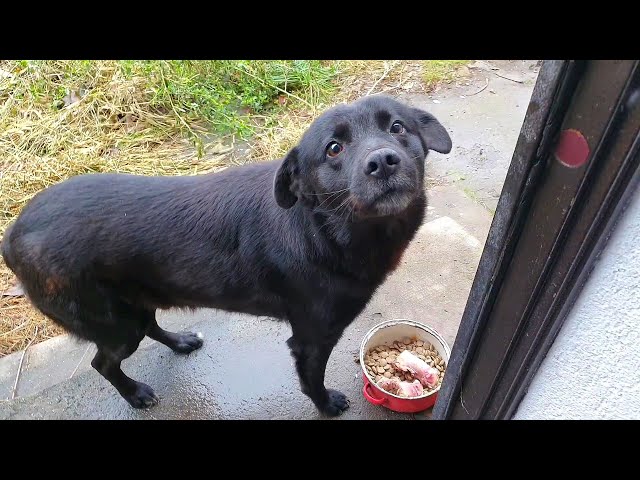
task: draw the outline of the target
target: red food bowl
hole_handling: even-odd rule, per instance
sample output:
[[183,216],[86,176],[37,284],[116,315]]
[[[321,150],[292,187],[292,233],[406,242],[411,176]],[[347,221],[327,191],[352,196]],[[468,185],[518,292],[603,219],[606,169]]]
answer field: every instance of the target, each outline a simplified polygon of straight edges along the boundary
[[374,378],[370,377],[366,370],[364,358],[369,349],[381,345],[392,345],[394,341],[401,341],[406,338],[425,341],[433,345],[447,366],[450,358],[450,349],[446,342],[433,328],[420,323],[408,320],[393,320],[379,324],[371,329],[365,336],[360,346],[360,364],[363,371],[364,384],[363,391],[364,396],[371,404],[385,407],[393,411],[404,413],[414,413],[426,410],[435,404],[439,388],[426,395],[413,398],[401,397],[386,391],[377,386]]

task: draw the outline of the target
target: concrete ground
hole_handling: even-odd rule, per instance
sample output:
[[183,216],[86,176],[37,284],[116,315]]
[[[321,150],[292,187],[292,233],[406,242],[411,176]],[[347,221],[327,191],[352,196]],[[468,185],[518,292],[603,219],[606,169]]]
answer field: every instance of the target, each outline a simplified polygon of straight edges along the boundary
[[449,129],[453,144],[452,152],[446,155],[434,152],[429,155],[429,161],[433,174],[442,182],[455,185],[491,211],[495,210],[529,102],[539,69],[538,62],[533,60],[499,61],[478,61],[472,64],[467,77],[429,96],[408,94],[403,97],[407,102],[430,112]]
[[[399,318],[413,319],[433,326],[452,346],[492,218],[490,210],[495,207],[535,80],[535,62],[494,62],[471,69],[468,79],[429,96],[407,95],[405,100],[432,112],[450,130],[455,148],[449,156],[430,154],[428,165],[428,187],[429,205],[426,222],[405,254],[401,265],[378,291],[368,306],[347,330],[332,354],[327,368],[326,386],[343,391],[351,399],[351,407],[339,419],[429,419],[430,412],[414,415],[402,415],[368,404],[363,397],[360,365],[356,362],[360,342],[367,331],[381,321]],[[206,342],[201,349],[187,356],[176,355],[164,346],[146,339],[136,353],[122,364],[128,375],[153,387],[161,401],[155,408],[143,411],[132,409],[102,377],[89,366],[96,348],[61,336],[0,359],[0,419],[312,419],[321,418],[308,398],[300,392],[293,362],[285,343],[291,333],[287,323],[211,310],[202,310],[195,313],[163,312],[159,317],[160,324],[167,329],[201,331]],[[496,75],[490,65],[499,65],[501,73],[521,81],[508,80]],[[488,88],[470,97],[461,94],[478,91],[485,83],[485,78],[490,78]]]

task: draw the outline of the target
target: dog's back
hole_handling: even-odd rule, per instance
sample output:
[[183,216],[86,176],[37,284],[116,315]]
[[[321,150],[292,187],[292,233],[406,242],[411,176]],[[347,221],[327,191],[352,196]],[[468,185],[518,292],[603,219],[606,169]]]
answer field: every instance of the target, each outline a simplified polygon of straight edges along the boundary
[[[265,235],[286,234],[286,228],[274,228],[274,222],[284,221],[284,213],[274,202],[271,190],[276,163],[267,162],[237,168],[211,175],[184,177],[150,177],[110,174],[97,174],[75,177],[43,191],[28,204],[6,235],[2,245],[5,261],[27,288],[30,297],[40,309],[53,298],[74,297],[97,284],[104,293],[141,308],[197,307],[204,306],[241,310],[240,299],[249,297],[260,271],[246,269],[239,263],[260,254],[268,256],[264,244],[286,248],[288,242],[266,240]],[[224,304],[216,304],[217,299],[224,299]],[[74,324],[64,324],[73,330]]]

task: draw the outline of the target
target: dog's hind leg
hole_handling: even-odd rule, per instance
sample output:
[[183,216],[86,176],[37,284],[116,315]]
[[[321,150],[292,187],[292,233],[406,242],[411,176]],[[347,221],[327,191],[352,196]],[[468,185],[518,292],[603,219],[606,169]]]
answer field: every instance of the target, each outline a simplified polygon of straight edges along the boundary
[[189,332],[175,333],[170,332],[163,329],[159,326],[155,318],[155,314],[152,313],[153,317],[147,332],[147,336],[167,346],[177,353],[187,354],[199,348],[203,345],[202,334]]
[[121,362],[135,352],[150,327],[154,314],[121,301],[106,287],[96,284],[93,288],[82,290],[70,281],[65,282],[69,285],[66,289],[61,288],[56,291],[56,295],[44,294],[37,282],[31,281],[26,283],[27,291],[32,302],[40,311],[75,335],[96,344],[98,350],[91,364],[100,374],[114,386],[125,400],[135,408],[145,408],[155,405],[158,401],[151,388],[128,377],[121,369]]
[[96,341],[98,350],[91,364],[102,376],[112,384],[129,404],[135,408],[147,408],[157,404],[158,400],[151,387],[143,383],[133,380],[124,373],[121,368],[121,362],[134,353],[150,327],[150,321],[152,317],[148,312],[135,309],[126,312],[121,309],[119,313],[119,320],[118,328],[113,330],[110,335],[100,335]]
[[90,364],[117,389],[120,394],[129,404],[135,408],[147,408],[157,404],[158,400],[151,387],[143,383],[135,381],[126,375],[121,369],[121,362],[128,357],[136,350],[138,345],[124,345],[116,348],[104,346],[98,346],[98,351]]
[[188,353],[202,346],[202,340],[198,334],[187,333],[179,334],[166,331],[160,328],[155,318],[155,312],[150,310],[134,308],[125,308],[121,305],[118,310],[120,329],[113,335],[103,335],[103,341],[97,342],[98,351],[91,365],[108,380],[118,391],[125,400],[135,408],[147,408],[157,404],[158,400],[151,387],[128,377],[121,369],[121,362],[135,352],[145,335],[168,346],[178,353]]

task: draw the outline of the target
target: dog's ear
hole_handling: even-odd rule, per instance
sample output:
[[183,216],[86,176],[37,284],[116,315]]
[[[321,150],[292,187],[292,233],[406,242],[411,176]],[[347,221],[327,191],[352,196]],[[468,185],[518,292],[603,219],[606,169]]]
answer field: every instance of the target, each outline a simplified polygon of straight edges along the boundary
[[452,147],[452,141],[447,131],[438,121],[434,116],[427,112],[416,108],[412,108],[412,111],[419,125],[420,130],[420,134],[429,150],[433,150],[437,152],[446,154],[450,152]]
[[274,183],[274,193],[277,204],[281,207],[285,209],[291,208],[295,204],[298,199],[295,192],[299,170],[298,163],[298,153],[297,148],[293,148],[284,159],[281,164],[276,173]]

